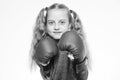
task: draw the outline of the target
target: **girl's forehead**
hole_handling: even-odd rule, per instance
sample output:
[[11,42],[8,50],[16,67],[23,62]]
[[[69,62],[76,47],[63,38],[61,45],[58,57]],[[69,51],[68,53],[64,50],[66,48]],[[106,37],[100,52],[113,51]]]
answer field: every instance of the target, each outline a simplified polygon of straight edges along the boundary
[[47,15],[48,19],[59,18],[68,18],[68,10],[66,9],[52,9],[48,11],[48,17]]

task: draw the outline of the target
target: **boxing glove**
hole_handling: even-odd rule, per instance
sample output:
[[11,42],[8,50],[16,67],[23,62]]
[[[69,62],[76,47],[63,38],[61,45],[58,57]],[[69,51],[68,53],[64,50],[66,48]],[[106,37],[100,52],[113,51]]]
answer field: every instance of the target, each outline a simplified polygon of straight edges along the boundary
[[84,49],[84,45],[82,40],[78,34],[74,31],[68,31],[66,32],[62,35],[60,40],[59,41],[58,46],[61,51],[67,51],[71,53],[73,56],[75,60],[76,58],[79,62],[83,61],[84,57],[85,59]]
[[35,49],[36,53],[35,51],[35,56],[37,59],[37,63],[45,65],[49,63],[51,58],[57,54],[58,52],[57,44],[56,43],[51,37],[47,36],[46,36],[40,40],[36,47],[36,51]]

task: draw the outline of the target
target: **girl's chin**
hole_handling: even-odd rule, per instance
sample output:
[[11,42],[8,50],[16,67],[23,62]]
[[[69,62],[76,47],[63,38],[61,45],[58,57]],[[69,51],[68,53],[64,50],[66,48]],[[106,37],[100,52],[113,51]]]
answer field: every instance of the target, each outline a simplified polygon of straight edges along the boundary
[[60,36],[53,36],[54,39],[60,39],[62,37]]
[[60,39],[62,35],[62,33],[58,33],[60,34],[48,34],[55,39]]
[[53,35],[53,38],[56,39],[60,39],[61,37],[61,35]]

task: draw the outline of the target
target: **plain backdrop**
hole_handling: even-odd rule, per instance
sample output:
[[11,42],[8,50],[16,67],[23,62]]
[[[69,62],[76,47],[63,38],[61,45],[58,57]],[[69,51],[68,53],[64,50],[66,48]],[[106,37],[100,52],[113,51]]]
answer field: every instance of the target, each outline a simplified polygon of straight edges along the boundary
[[92,61],[91,65],[92,69],[89,71],[89,75],[88,80],[120,80],[120,0],[69,0],[0,0],[0,80],[42,80],[38,67],[34,70],[30,71],[29,58],[29,54],[32,38],[32,32],[35,24],[36,16],[37,18],[39,12],[42,8],[50,5],[57,2],[62,3],[66,5],[71,9],[77,12],[81,20],[84,27],[83,28],[86,34],[86,38],[88,43],[89,48]]

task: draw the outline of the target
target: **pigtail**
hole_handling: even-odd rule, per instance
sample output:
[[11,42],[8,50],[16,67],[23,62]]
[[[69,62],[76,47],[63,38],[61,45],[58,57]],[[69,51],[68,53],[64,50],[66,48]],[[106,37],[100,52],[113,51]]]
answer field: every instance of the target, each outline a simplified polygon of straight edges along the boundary
[[37,39],[41,39],[41,38],[45,33],[45,24],[46,14],[45,13],[47,8],[43,8],[40,12],[36,20],[36,25],[34,31],[35,36]]
[[80,36],[84,36],[83,33],[83,27],[80,19],[76,12],[75,12],[72,10],[70,10],[71,14],[73,21],[72,19],[74,26],[74,28],[73,28]]
[[75,11],[71,10],[70,11],[71,15],[73,20],[72,19],[74,26],[73,30],[75,30],[83,40],[85,48],[85,53],[88,60],[87,60],[86,64],[90,70],[91,68],[91,61],[90,54],[88,49],[88,45],[86,40],[86,36],[84,32],[82,23],[79,17]]

